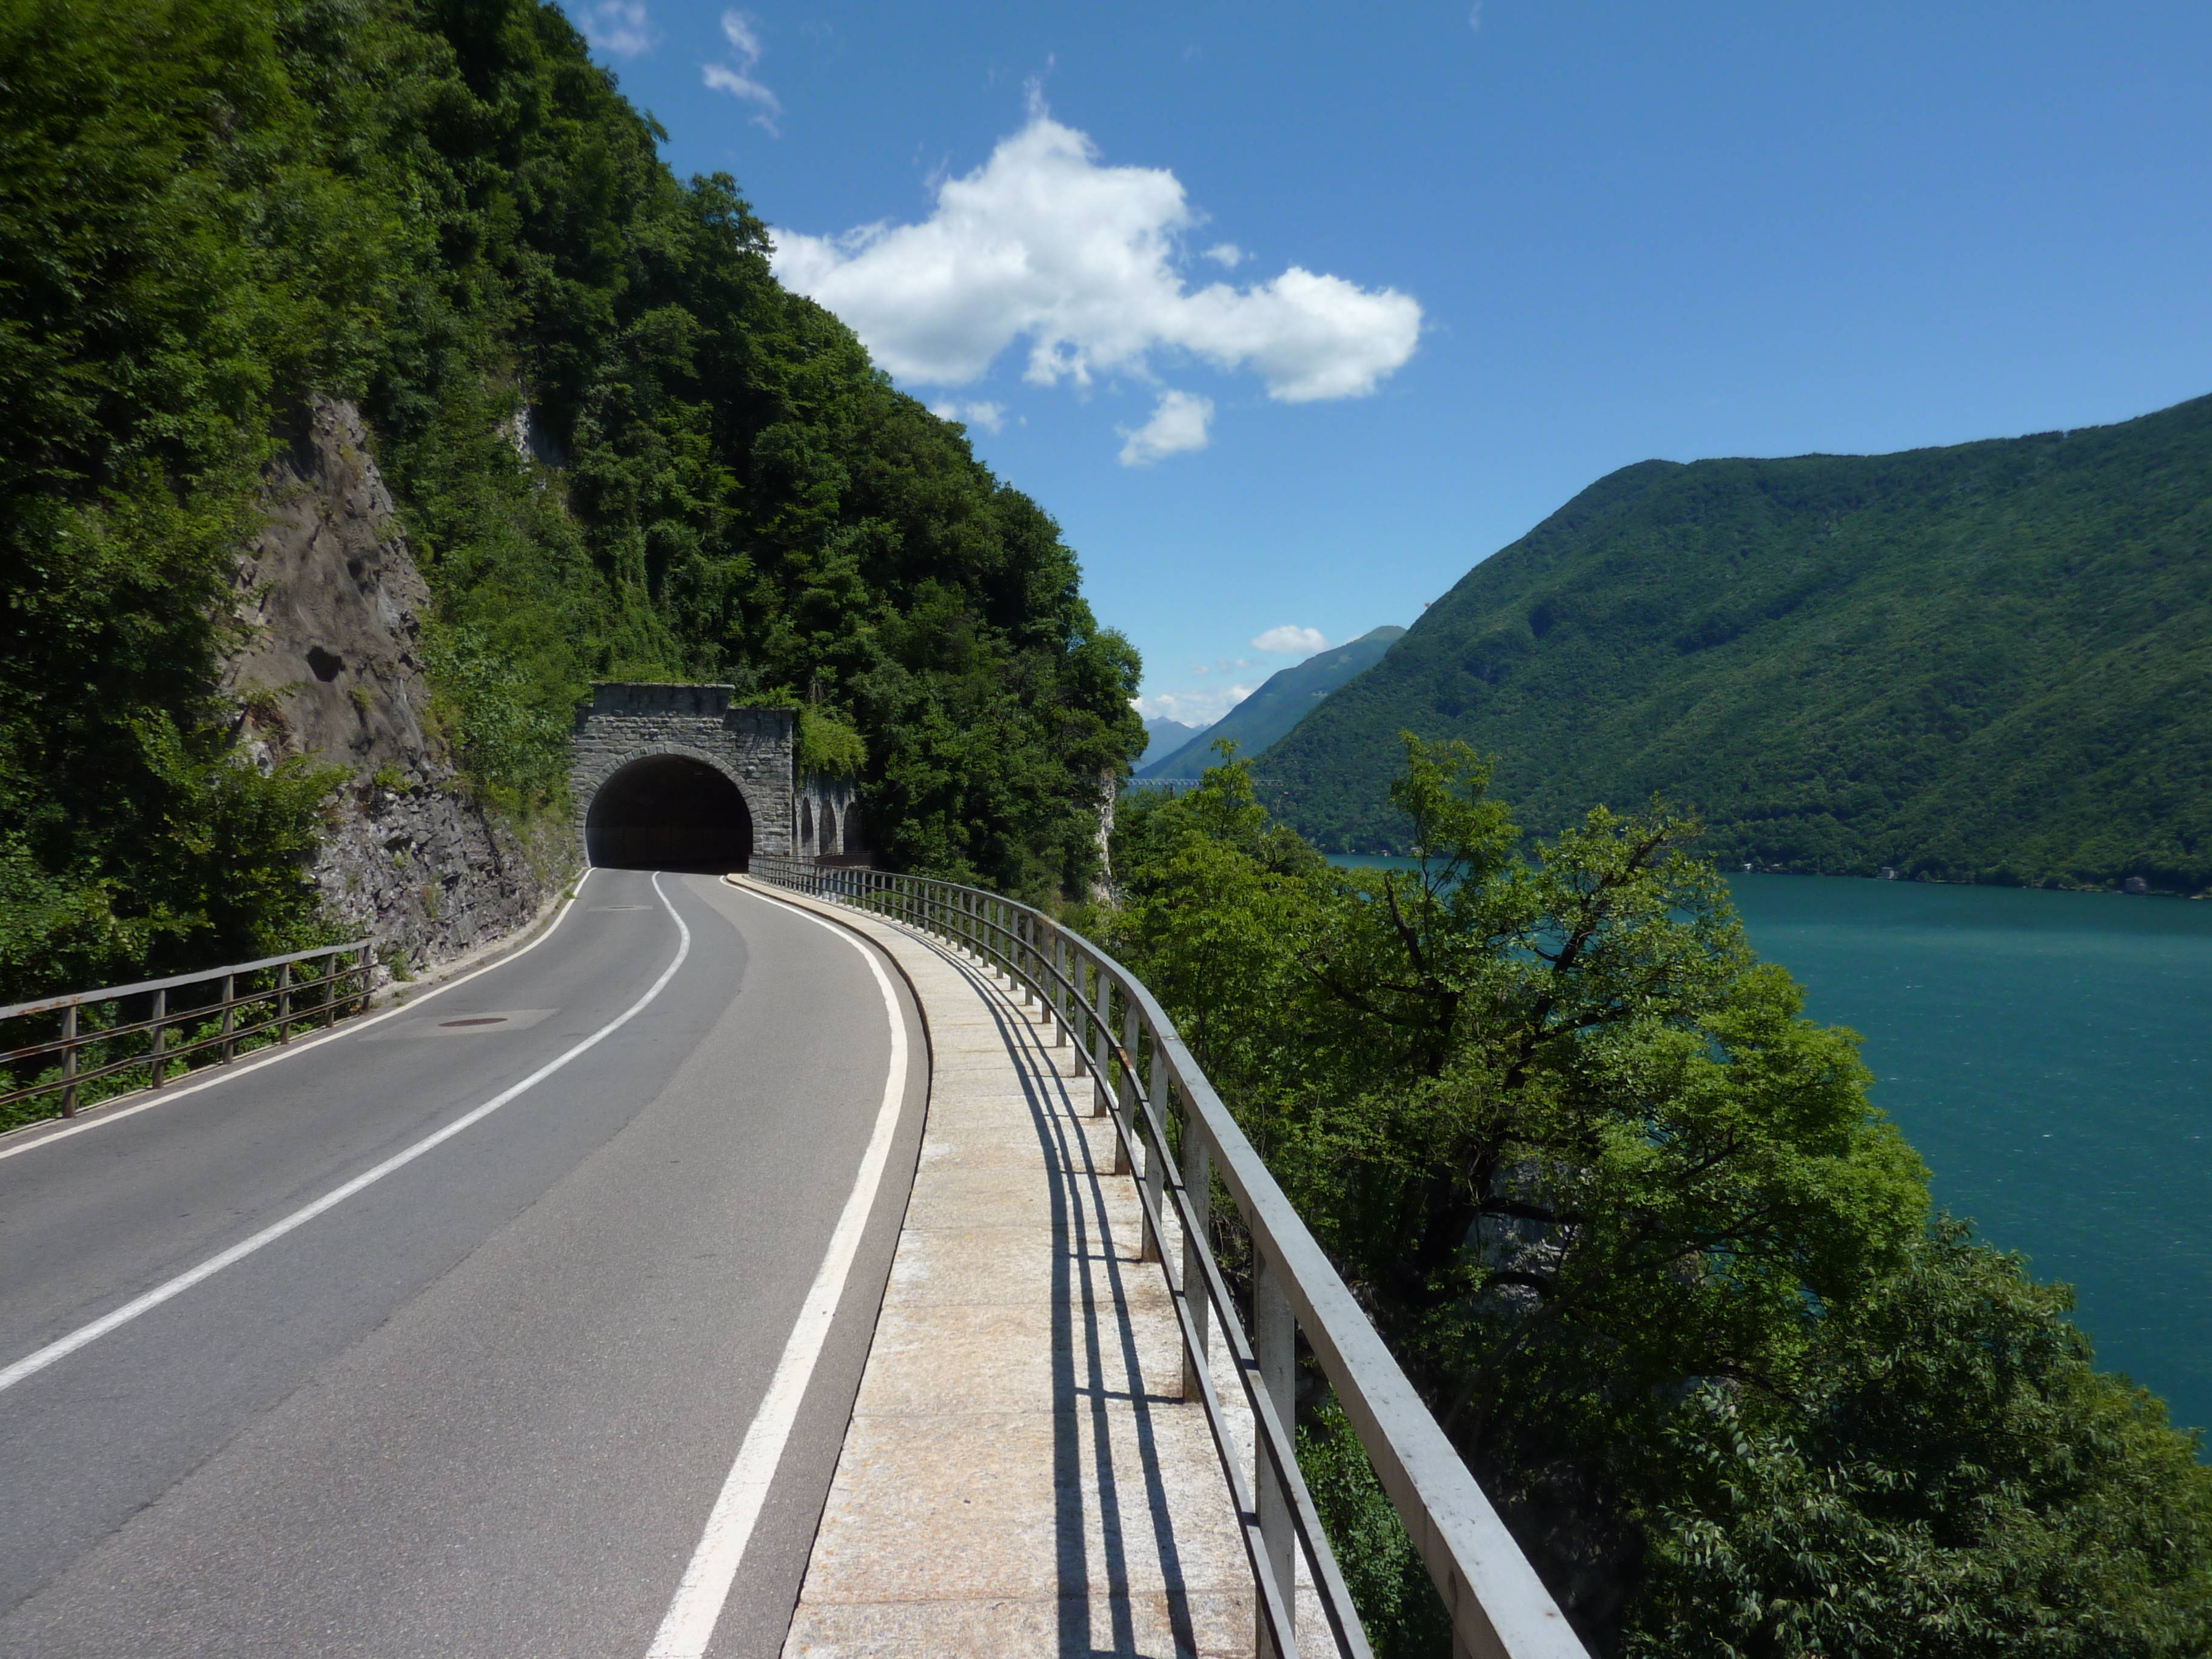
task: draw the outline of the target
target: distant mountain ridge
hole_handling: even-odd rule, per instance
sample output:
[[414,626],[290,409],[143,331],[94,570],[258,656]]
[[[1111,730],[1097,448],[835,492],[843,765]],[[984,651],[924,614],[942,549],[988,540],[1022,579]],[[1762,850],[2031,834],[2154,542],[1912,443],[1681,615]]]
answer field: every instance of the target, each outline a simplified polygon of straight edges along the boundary
[[1160,761],[1141,768],[1135,775],[1141,778],[1195,778],[1216,761],[1212,744],[1224,738],[1233,739],[1244,757],[1257,756],[1279,740],[1331,692],[1379,660],[1406,629],[1388,624],[1276,673],[1221,719]]
[[1144,726],[1148,737],[1147,745],[1136,763],[1139,769],[1173,752],[1193,738],[1203,727],[1163,717],[1145,721]]
[[1632,810],[1657,793],[1702,813],[1714,854],[1768,868],[2109,886],[2138,876],[2155,888],[2212,888],[2212,397],[2119,424],[1881,456],[1638,463],[1600,480],[1520,540],[1474,567],[1378,665],[1330,696],[1259,768],[1266,799],[1291,822],[1329,849],[1402,848],[1407,832],[1387,799],[1403,728],[1431,738],[1460,738],[1497,761],[1496,787],[1530,830],[1548,835],[1600,802]]

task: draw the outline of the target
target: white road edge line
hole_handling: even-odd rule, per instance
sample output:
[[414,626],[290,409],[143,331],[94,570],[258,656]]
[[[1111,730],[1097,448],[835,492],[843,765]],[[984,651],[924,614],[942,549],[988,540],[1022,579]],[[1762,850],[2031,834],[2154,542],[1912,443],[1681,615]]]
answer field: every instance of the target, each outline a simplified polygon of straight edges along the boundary
[[575,886],[542,933],[524,946],[380,1013],[343,1023],[319,1036],[280,1046],[259,1058],[210,1067],[214,1074],[193,1083],[168,1085],[136,1104],[106,1112],[10,1146],[0,1146],[0,1159],[17,1156],[185,1097],[336,1040],[352,1036],[371,1026],[415,1009],[428,1000],[514,962],[545,943],[574,908],[594,866],[587,866],[579,877]]
[[680,930],[678,953],[644,995],[615,1019],[506,1091],[395,1155],[269,1226],[52,1343],[0,1370],[1,1393],[265,1247],[484,1119],[595,1046],[632,1019],[657,998],[687,958],[691,941],[690,931],[660,887],[658,872],[651,878],[653,891]]
[[850,1194],[765,1395],[745,1436],[671,1604],[645,1659],[702,1659],[721,1616],[840,1302],[878,1190],[904,1099],[908,1045],[902,1010],[878,954],[869,945],[837,924],[756,891],[756,895],[826,928],[860,952],[873,974],[889,1018],[891,1035],[890,1068],[876,1124]]

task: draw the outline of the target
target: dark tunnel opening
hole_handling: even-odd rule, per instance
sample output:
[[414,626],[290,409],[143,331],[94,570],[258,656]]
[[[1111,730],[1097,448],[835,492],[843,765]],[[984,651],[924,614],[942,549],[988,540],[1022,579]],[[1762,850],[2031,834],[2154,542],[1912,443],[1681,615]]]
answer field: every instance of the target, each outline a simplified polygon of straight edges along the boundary
[[592,866],[719,873],[746,870],[753,847],[750,811],[739,789],[715,768],[686,756],[655,756],[633,762],[611,775],[593,796],[586,817],[586,853]]

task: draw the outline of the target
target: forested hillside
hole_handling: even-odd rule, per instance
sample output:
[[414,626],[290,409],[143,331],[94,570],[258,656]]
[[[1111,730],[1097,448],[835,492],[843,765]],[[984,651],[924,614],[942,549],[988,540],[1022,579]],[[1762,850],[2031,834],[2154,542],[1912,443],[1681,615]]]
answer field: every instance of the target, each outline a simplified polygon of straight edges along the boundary
[[1577,821],[1594,803],[1633,809],[1658,793],[1704,817],[1708,847],[1723,859],[1803,871],[1872,873],[1884,865],[1937,878],[2100,885],[2141,875],[2154,887],[2198,891],[2212,885],[2212,398],[2115,426],[1881,456],[1640,464],[1601,479],[1523,538],[1475,567],[1376,667],[1333,695],[1261,767],[1263,793],[1299,829],[1328,848],[1404,848],[1410,831],[1387,797],[1402,730],[1464,740],[1497,761],[1498,786],[1537,831]]
[[893,390],[846,327],[772,278],[764,228],[726,176],[678,181],[656,157],[654,125],[622,97],[560,11],[525,0],[22,0],[0,9],[0,580],[8,598],[0,711],[0,996],[273,948],[315,927],[297,871],[331,790],[358,782],[298,765],[264,777],[233,754],[237,710],[216,692],[235,551],[252,529],[255,488],[291,414],[314,393],[358,403],[435,602],[429,654],[444,730],[477,790],[514,815],[561,809],[566,735],[590,678],[732,679],[749,700],[799,702],[811,761],[858,770],[874,843],[888,859],[1033,892],[1088,877],[1102,779],[1142,748],[1132,649],[1095,623],[1053,520],[974,460],[962,432]]

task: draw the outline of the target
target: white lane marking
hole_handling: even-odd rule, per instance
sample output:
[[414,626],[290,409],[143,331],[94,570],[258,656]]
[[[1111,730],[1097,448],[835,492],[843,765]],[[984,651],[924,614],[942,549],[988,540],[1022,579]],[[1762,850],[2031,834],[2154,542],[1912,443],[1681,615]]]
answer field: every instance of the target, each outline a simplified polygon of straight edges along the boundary
[[653,890],[680,930],[680,944],[675,957],[644,995],[615,1019],[506,1091],[391,1158],[276,1222],[85,1326],[0,1370],[1,1393],[270,1244],[480,1121],[594,1047],[633,1018],[658,997],[686,959],[690,945],[690,930],[660,888],[657,872],[653,878]]
[[769,1388],[715,1502],[690,1564],[647,1653],[647,1659],[702,1659],[723,1611],[842,1295],[878,1188],[905,1095],[908,1046],[904,1022],[894,990],[875,951],[843,927],[793,906],[781,906],[828,929],[862,954],[874,976],[890,1023],[890,1062],[873,1133],[861,1161],[856,1181]]
[[520,949],[398,1005],[382,1013],[345,1022],[318,1036],[289,1042],[259,1058],[211,1068],[214,1073],[196,1083],[167,1085],[137,1104],[112,1110],[0,1149],[0,1159],[5,1159],[130,1117],[153,1108],[181,1099],[334,1041],[359,1034],[368,1028],[420,1007],[425,1002],[514,962],[545,943],[574,908],[592,867],[586,867],[575,887],[542,934]]

